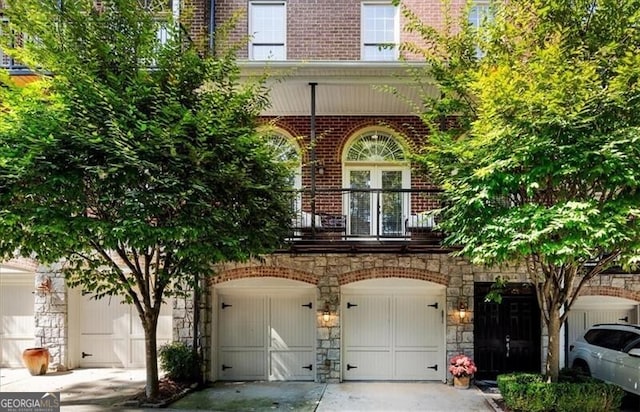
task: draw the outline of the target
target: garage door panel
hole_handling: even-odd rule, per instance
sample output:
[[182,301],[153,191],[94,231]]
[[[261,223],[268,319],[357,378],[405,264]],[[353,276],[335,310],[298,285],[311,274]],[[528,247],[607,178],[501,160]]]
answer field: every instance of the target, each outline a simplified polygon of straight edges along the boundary
[[304,350],[298,351],[293,350],[289,351],[270,351],[270,380],[313,380],[314,360],[314,356],[311,350]]
[[236,351],[222,351],[220,359],[220,375],[221,379],[234,380],[260,380],[265,378],[266,374],[266,362],[265,351],[261,350],[256,350]]
[[400,380],[437,380],[442,377],[443,364],[442,357],[439,351],[399,351],[395,353],[395,377]]
[[313,304],[308,296],[288,297],[281,297],[279,296],[270,298],[271,329],[270,327],[271,349],[278,349],[311,347],[314,341],[313,328],[313,322],[315,314],[315,310]]
[[128,365],[128,357],[127,342],[123,339],[117,339],[110,335],[84,335],[82,338],[81,367],[119,367]]
[[228,347],[249,348],[265,347],[265,298],[261,296],[235,296],[222,295],[220,298],[220,346],[224,348]]
[[345,380],[374,380],[389,379],[393,372],[393,362],[391,351],[376,351],[372,350],[366,351],[356,351],[350,350],[345,353],[346,362],[343,371]]
[[[79,357],[79,367],[142,367],[146,364],[144,331],[136,309],[132,305],[120,303],[121,298],[117,297],[100,299],[91,299],[89,294],[81,297],[79,353],[75,355]],[[172,304],[166,303],[161,309],[156,332],[158,347],[172,340]]]
[[372,290],[370,295],[366,289],[343,295],[344,331],[345,359],[343,363],[343,377],[347,380],[443,380],[446,374],[444,362],[444,296],[427,293],[423,294],[410,292],[399,285],[398,290],[391,288],[387,291]]
[[605,323],[619,323],[627,321],[632,324],[637,324],[635,308],[626,309],[625,307],[618,309],[595,309],[591,310],[577,309],[571,309],[568,315],[568,326],[567,333],[568,342],[572,343],[579,337],[583,335],[586,330],[594,324]]
[[22,367],[23,365],[21,360],[23,350],[34,346],[34,339],[32,338],[25,339],[11,338],[7,338],[0,336],[1,349],[0,366],[7,367]]
[[349,340],[349,346],[353,348],[388,348],[391,342],[390,323],[390,298],[387,296],[345,296],[345,305],[344,312],[348,319],[348,324],[350,329]]
[[395,329],[394,334],[396,347],[421,347],[428,346],[437,347],[441,345],[442,341],[442,335],[440,332],[442,328],[442,320],[440,315],[442,304],[437,296],[404,296],[395,298],[396,307],[395,314]]
[[0,291],[0,366],[13,367],[22,367],[21,355],[24,349],[32,347],[37,343],[34,341],[35,331],[33,285],[33,278],[25,275],[24,284],[2,284]]
[[281,292],[249,289],[247,290],[226,292],[222,289],[218,295],[218,315],[219,379],[226,380],[257,379],[262,380],[313,380],[315,373],[315,330],[316,310],[314,294],[310,289],[300,290],[290,290],[286,295]]
[[131,334],[129,310],[129,305],[121,304],[110,298],[98,299],[92,299],[87,296],[84,300],[82,308],[81,326],[83,334],[92,335]]

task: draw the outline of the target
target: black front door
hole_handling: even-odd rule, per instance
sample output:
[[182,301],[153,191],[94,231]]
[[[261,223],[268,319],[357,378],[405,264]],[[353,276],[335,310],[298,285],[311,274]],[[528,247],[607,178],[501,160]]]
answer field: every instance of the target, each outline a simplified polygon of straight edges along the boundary
[[509,372],[541,372],[541,357],[540,348],[541,334],[540,313],[533,286],[528,284],[508,284],[503,293],[501,304],[485,302],[485,296],[489,292],[491,283],[475,283],[474,294],[474,356],[478,371],[475,376],[479,379],[495,379],[497,375]]

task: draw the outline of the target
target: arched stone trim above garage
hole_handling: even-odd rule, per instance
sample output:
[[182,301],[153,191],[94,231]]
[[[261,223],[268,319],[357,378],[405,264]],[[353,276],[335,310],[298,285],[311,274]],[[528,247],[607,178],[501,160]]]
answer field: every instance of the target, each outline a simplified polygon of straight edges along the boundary
[[245,267],[233,269],[223,272],[221,275],[213,277],[210,281],[210,285],[216,285],[228,281],[246,278],[259,278],[263,277],[280,278],[308,283],[313,285],[317,285],[319,280],[317,276],[313,274],[289,268],[257,266],[255,267]]
[[580,292],[580,296],[607,296],[623,298],[633,300],[640,303],[640,291],[634,291],[615,287],[607,286],[588,286],[583,288]]
[[31,272],[35,272],[37,270],[39,263],[35,260],[21,257],[17,257],[2,263],[3,267],[9,270],[14,269]]
[[386,278],[399,278],[421,280],[436,283],[441,285],[448,286],[449,282],[449,277],[441,273],[409,268],[385,267],[363,269],[342,274],[338,276],[338,281],[341,286],[355,282],[364,280]]

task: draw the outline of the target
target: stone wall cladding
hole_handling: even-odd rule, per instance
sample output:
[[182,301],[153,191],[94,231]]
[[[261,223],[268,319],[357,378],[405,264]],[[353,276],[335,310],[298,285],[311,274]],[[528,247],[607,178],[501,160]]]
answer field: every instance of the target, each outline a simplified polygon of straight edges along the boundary
[[[446,286],[446,353],[447,359],[459,353],[473,355],[473,294],[475,281],[492,281],[498,275],[514,281],[527,281],[523,268],[510,266],[494,269],[475,266],[463,259],[444,254],[411,254],[351,254],[277,254],[264,256],[262,260],[243,263],[227,263],[216,268],[217,275],[211,278],[210,285],[214,287],[223,281],[251,277],[274,277],[305,281],[317,285],[317,318],[316,381],[337,383],[341,380],[341,352],[340,287],[356,281],[378,278],[399,278],[423,280]],[[461,322],[457,313],[459,300],[464,300],[469,305],[469,315]],[[332,315],[327,323],[322,318],[322,313],[326,303]],[[210,342],[215,342],[215,327],[212,323],[210,335],[205,338]],[[183,336],[187,334],[176,330],[176,336]],[[203,351],[211,353],[212,346]]]
[[35,291],[34,315],[35,319],[35,332],[34,347],[48,347],[51,356],[50,369],[61,371],[66,370],[69,361],[68,356],[68,295],[64,277],[60,270],[60,265],[42,266],[36,270],[35,287],[41,284],[48,278],[51,282],[51,292]]
[[595,295],[617,297],[634,300],[640,302],[640,276],[631,276],[627,274],[604,274],[593,278],[582,288],[580,296]]
[[[211,372],[211,350],[204,349],[214,347],[211,339],[213,335],[212,330],[215,326],[215,317],[213,317],[213,312],[210,288],[204,287],[200,296],[199,315],[200,319],[197,340],[197,344],[201,359],[200,365],[203,376],[209,376]],[[174,298],[174,303],[172,314],[173,342],[182,342],[190,347],[193,345],[194,333],[194,307],[193,292],[186,296]]]

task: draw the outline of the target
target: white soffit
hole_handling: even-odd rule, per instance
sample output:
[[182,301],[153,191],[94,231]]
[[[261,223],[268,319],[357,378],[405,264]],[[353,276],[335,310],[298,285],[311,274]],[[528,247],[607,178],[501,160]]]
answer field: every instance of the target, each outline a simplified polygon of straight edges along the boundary
[[[311,83],[316,83],[316,116],[353,116],[362,115],[393,116],[412,115],[416,114],[415,104],[419,104],[421,94],[426,92],[430,95],[436,95],[436,88],[428,85],[423,91],[408,74],[408,70],[420,67],[415,64],[392,62],[379,63],[365,62],[245,62],[240,64],[244,78],[249,78],[259,76],[265,73],[269,74],[270,98],[271,106],[261,114],[269,116],[309,116],[311,111]],[[398,95],[394,95],[383,89],[387,87],[398,89]]]

